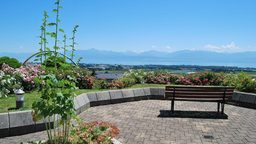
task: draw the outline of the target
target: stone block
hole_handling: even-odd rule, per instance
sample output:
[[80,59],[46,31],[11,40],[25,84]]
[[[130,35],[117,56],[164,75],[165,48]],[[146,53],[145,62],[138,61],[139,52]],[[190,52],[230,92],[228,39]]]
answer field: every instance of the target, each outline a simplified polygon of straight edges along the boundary
[[134,97],[134,100],[145,100],[149,98],[147,97],[149,96],[145,95],[143,88],[139,88],[137,89],[133,89],[135,99]]
[[124,98],[133,98],[134,97],[134,93],[132,89],[128,89],[124,90],[121,90],[122,93]]
[[150,88],[151,97],[149,98],[154,99],[160,99],[159,96],[159,88]]
[[159,95],[159,88],[150,88],[150,92],[152,96],[155,95],[153,96]]
[[232,100],[238,101],[240,98],[240,93],[238,92],[234,92],[232,98]]
[[150,88],[143,88],[145,95],[150,96],[151,96]]
[[111,99],[111,103],[113,104],[114,103],[120,103],[125,101],[123,94],[121,90],[112,90],[114,91],[109,91]]
[[86,109],[88,109],[90,106],[90,101],[87,95],[87,93],[84,93],[80,95],[84,98],[85,102],[85,105],[83,110]]
[[239,92],[240,94],[240,96],[239,101],[244,102],[250,103],[254,103],[255,101],[256,95],[255,94],[251,94]]
[[84,109],[88,109],[86,107],[86,104],[90,102],[85,103],[87,102],[85,100],[83,96],[84,95],[79,95],[76,97],[74,98],[76,99],[78,104],[79,104],[80,107],[79,108],[81,113]]
[[111,99],[120,99],[124,98],[123,94],[121,90],[112,90],[114,91],[109,91]]
[[10,124],[9,122],[10,127],[9,132],[10,130],[10,136],[25,134],[35,132],[35,123],[32,118],[31,111],[32,110],[28,110],[26,111],[10,112],[9,113],[9,118]]
[[159,93],[157,97],[157,99],[164,99],[165,95],[165,88],[157,88],[159,89]]
[[81,113],[81,108],[79,104],[77,99],[75,97],[74,99],[75,108],[78,115],[79,114]]
[[88,98],[90,103],[90,107],[96,106],[99,105],[98,102],[97,97],[95,92],[91,93],[86,93],[87,97]]
[[97,92],[96,94],[98,102],[99,105],[103,105],[110,104],[111,99],[110,95],[108,91],[103,91],[105,92]]
[[87,96],[90,102],[93,102],[98,101],[97,98],[96,93],[94,92],[92,93],[87,93]]
[[0,138],[9,136],[9,118],[8,113],[0,113]]
[[132,89],[127,89],[125,90],[121,90],[122,94],[124,98],[124,101],[127,102],[134,101],[134,93]]

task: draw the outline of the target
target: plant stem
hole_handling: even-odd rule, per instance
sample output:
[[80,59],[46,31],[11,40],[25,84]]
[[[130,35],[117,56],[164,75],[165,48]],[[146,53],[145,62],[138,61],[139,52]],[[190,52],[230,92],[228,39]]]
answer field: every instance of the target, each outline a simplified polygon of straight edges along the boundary
[[50,143],[52,143],[52,134],[51,130],[50,117],[48,115],[48,123],[50,131],[50,138],[49,136],[50,140]]
[[[55,144],[56,144],[56,133],[55,128],[56,130],[55,118],[55,114],[52,116],[54,116],[53,120],[54,132],[54,138]],[[54,105],[55,107],[55,104]]]
[[[46,51],[46,22],[48,21],[46,20],[48,16],[47,14],[47,11],[44,11],[45,20],[43,24],[43,31],[44,31],[44,51]],[[44,56],[45,57],[45,60],[46,60],[46,54]],[[46,62],[46,61],[45,61]],[[46,65],[46,64],[45,65]]]
[[56,69],[56,65],[57,51],[57,39],[58,27],[58,23],[59,19],[58,21],[59,13],[58,15],[59,11],[59,0],[57,0],[56,5],[57,3],[57,11],[56,24],[56,31],[55,35],[56,33],[55,38],[55,45],[54,50],[55,48],[55,54],[54,52],[55,56],[54,59],[55,67]]
[[[40,36],[41,40],[40,46],[41,45],[40,51],[42,52],[43,50],[42,51],[43,43],[43,38],[42,40],[43,34],[43,27],[41,25],[41,38]],[[40,58],[41,61],[41,65],[42,63],[42,53],[41,56],[41,60]]]
[[44,120],[47,132],[48,138],[50,138],[49,131],[45,117]]

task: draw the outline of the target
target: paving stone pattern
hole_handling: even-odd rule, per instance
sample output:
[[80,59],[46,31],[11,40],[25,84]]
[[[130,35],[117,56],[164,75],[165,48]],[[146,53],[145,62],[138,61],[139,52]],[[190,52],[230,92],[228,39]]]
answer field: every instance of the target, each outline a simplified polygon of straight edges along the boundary
[[[256,143],[256,110],[229,105],[225,105],[225,112],[228,116],[228,119],[214,119],[192,118],[179,118],[165,117],[167,118],[158,117],[160,113],[160,110],[169,110],[171,101],[157,100],[142,100],[144,101],[129,102],[123,103],[92,107],[78,115],[79,118],[83,118],[87,122],[93,121],[104,122],[108,122],[115,125],[120,129],[121,133],[116,139],[124,144],[198,144],[202,143],[205,144],[209,143],[230,144],[240,144],[238,143],[252,144]],[[194,111],[212,111],[216,110],[217,104],[215,103],[201,102],[191,102],[177,101],[175,104],[175,110]],[[16,143],[29,141],[33,141],[46,138],[46,131],[19,136],[9,137],[0,139],[0,144]]]

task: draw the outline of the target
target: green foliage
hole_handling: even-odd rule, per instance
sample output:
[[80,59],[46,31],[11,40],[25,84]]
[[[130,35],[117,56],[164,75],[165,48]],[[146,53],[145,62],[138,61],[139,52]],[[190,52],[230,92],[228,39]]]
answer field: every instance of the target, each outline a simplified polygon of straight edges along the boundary
[[92,71],[91,76],[95,76],[96,74],[95,70],[93,68]]
[[69,46],[72,47],[72,54],[70,55],[73,61],[73,59],[74,55],[75,57],[74,52],[75,50],[74,45],[77,44],[74,40],[75,38],[75,34],[77,30],[75,29],[77,29],[79,25],[75,25],[73,32],[72,30],[73,36],[71,39],[73,40],[72,45]]
[[79,68],[79,64],[82,58],[83,57],[79,57],[77,61],[77,65]]
[[105,78],[102,78],[102,79],[98,81],[99,90],[100,89],[107,89],[108,88],[108,84]]
[[[31,114],[33,116],[33,120],[37,121],[43,118],[46,126],[48,138],[49,143],[56,143],[60,140],[62,144],[68,142],[68,136],[70,125],[71,119],[76,117],[76,112],[74,103],[73,99],[75,96],[74,90],[78,89],[75,84],[75,78],[69,75],[67,75],[65,79],[58,80],[56,76],[58,68],[65,69],[71,69],[71,67],[65,60],[65,54],[64,58],[60,57],[57,57],[57,51],[61,48],[57,46],[58,38],[58,31],[64,33],[64,30],[58,28],[58,23],[60,22],[59,17],[59,8],[63,8],[59,4],[59,0],[56,1],[57,8],[52,10],[52,12],[56,13],[56,22],[49,23],[47,26],[55,26],[55,32],[45,32],[46,20],[48,16],[45,11],[45,17],[43,25],[41,28],[43,34],[41,36],[41,44],[40,42],[41,47],[40,52],[42,52],[42,39],[43,35],[49,35],[55,39],[55,43],[53,47],[54,51],[54,55],[46,59],[45,60],[44,64],[46,68],[53,68],[53,73],[55,74],[40,75],[40,78],[36,77],[34,79],[36,83],[40,84],[39,90],[37,91],[41,93],[40,100],[34,102],[32,106],[33,110]],[[54,122],[57,116],[61,117],[59,122],[58,120],[59,125],[63,126],[64,133],[61,137],[57,137],[56,134],[57,127],[55,121],[53,124],[53,135],[52,132],[51,127],[50,117],[53,117]],[[66,50],[65,47],[66,47],[64,42],[64,51]],[[51,49],[44,47],[49,51]],[[47,40],[44,38],[44,43]],[[58,129],[59,134],[61,129]],[[74,32],[73,35],[74,38]]]
[[122,82],[124,85],[124,87],[130,87],[136,84],[136,82],[135,78],[133,78],[121,77],[121,78],[116,81],[118,82]]
[[255,79],[251,79],[251,77],[246,73],[243,72],[238,74],[237,73],[238,81],[236,81],[236,89],[243,92],[256,93],[256,83]]
[[0,58],[0,69],[2,69],[2,67],[3,63],[7,64],[11,67],[14,68],[18,68],[22,65],[17,59],[8,57],[6,56],[4,56]]
[[[66,62],[64,57],[57,57],[56,59],[56,63],[57,69],[61,69],[68,70],[72,69],[72,68],[69,63]],[[54,58],[56,56],[51,56],[49,57],[44,61],[42,65],[43,65],[49,68],[53,68],[55,67]]]
[[[33,121],[37,121],[43,118],[43,119],[48,120],[48,125],[47,131],[48,137],[51,142],[55,141],[56,144],[56,131],[55,133],[56,126],[54,122],[54,133],[53,135],[51,131],[49,128],[51,127],[50,119],[51,115],[54,119],[54,121],[57,116],[60,116],[60,119],[59,124],[62,125],[64,130],[66,131],[64,139],[67,140],[68,133],[70,125],[70,121],[71,119],[76,117],[76,112],[74,103],[73,98],[76,96],[74,92],[77,88],[74,82],[72,82],[74,78],[69,76],[66,77],[69,79],[58,81],[55,75],[53,74],[50,74],[46,75],[41,75],[39,80],[38,76],[34,79],[37,84],[38,82],[41,86],[38,91],[38,92],[42,93],[41,94],[40,100],[34,102],[32,106],[33,112],[32,110]],[[47,127],[47,122],[46,125]]]

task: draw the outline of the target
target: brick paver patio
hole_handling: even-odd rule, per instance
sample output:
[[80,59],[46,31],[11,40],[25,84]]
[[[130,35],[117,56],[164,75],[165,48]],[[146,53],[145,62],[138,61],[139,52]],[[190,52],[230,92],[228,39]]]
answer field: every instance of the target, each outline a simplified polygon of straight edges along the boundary
[[[129,102],[102,106],[92,107],[77,116],[87,122],[94,121],[103,122],[108,122],[115,125],[120,129],[121,133],[116,139],[124,144],[192,144],[207,143],[234,144],[243,143],[247,144],[252,143],[250,144],[256,143],[256,110],[229,105],[225,105],[225,112],[228,116],[228,119],[220,119],[186,118],[158,117],[160,113],[160,110],[170,110],[171,101],[157,100],[145,100],[141,101]],[[177,101],[175,104],[175,110],[192,111],[216,111],[217,103],[199,102],[189,102]],[[46,131],[19,136],[9,137],[0,139],[1,144],[15,143],[33,141],[46,138]]]

